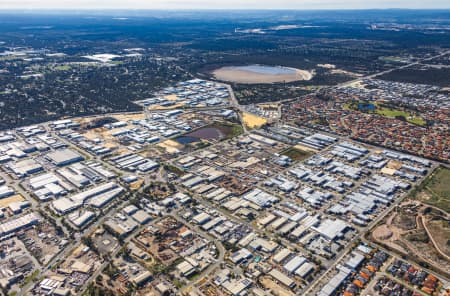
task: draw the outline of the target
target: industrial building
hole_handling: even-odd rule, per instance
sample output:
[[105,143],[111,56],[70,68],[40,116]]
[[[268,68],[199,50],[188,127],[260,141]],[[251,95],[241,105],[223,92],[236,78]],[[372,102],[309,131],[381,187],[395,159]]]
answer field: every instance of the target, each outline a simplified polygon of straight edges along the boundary
[[82,206],[86,201],[92,206],[96,208],[100,208],[104,206],[121,193],[124,189],[120,186],[113,182],[107,183],[74,195],[70,197],[64,197],[59,199],[52,202],[52,207],[57,213],[61,214],[65,214],[74,210]]
[[334,220],[328,219],[324,219],[319,225],[319,226],[312,227],[312,229],[319,233],[321,236],[330,241],[332,241],[338,238],[342,238],[345,232],[349,227],[350,229],[350,225],[343,221],[338,219]]
[[15,191],[9,187],[4,185],[2,186],[0,186],[0,199],[2,199],[8,197],[12,195],[14,195]]
[[267,193],[257,188],[243,195],[242,198],[255,204],[263,208],[268,207],[277,202],[278,202],[279,199],[271,194]]
[[272,269],[269,273],[270,276],[283,285],[291,289],[295,287],[296,285],[294,281],[288,276],[276,269]]
[[29,179],[30,188],[33,190],[33,193],[39,200],[44,201],[64,195],[74,190],[73,186],[67,182],[58,177],[53,173],[45,173]]
[[109,159],[114,165],[120,169],[123,169],[131,171],[135,171],[137,170],[141,172],[147,172],[151,170],[155,169],[160,166],[158,163],[152,160],[145,158],[142,156],[137,154],[133,154],[129,153],[130,154],[125,154],[113,157]]
[[43,166],[35,161],[34,159],[26,159],[20,161],[14,162],[7,165],[12,172],[18,177],[21,178],[34,174],[43,170]]
[[13,235],[18,231],[22,229],[36,224],[40,221],[40,217],[36,214],[35,213],[31,213],[26,215],[25,215],[15,219],[0,224],[0,239],[3,239],[10,235]]
[[66,149],[58,150],[51,152],[46,155],[47,159],[57,166],[63,166],[67,165],[84,160],[84,157],[78,153],[71,149],[67,148]]
[[85,227],[88,223],[96,217],[95,213],[91,211],[87,211],[83,212],[79,212],[73,213],[68,216],[69,221],[78,228],[81,229]]

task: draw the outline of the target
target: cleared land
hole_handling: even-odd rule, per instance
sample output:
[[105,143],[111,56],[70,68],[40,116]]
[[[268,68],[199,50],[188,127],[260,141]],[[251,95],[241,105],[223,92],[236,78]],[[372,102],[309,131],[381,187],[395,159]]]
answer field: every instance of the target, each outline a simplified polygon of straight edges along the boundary
[[413,194],[414,198],[418,199],[424,203],[437,207],[449,213],[450,213],[450,169],[441,166],[436,169],[417,189]]
[[267,123],[267,119],[264,118],[247,112],[243,112],[243,120],[245,125],[250,128],[258,128],[262,126]]
[[184,145],[181,144],[173,140],[169,140],[171,139],[167,140],[156,145],[159,147],[160,147],[166,151],[166,152],[171,154],[178,153],[184,148]]
[[0,200],[0,207],[4,208],[8,206],[9,206],[9,204],[16,202],[21,202],[25,200],[20,194],[18,194]]
[[445,255],[450,256],[450,227],[448,224],[448,222],[442,219],[439,219],[430,221],[429,220],[428,229],[433,237],[438,247]]
[[309,157],[314,154],[313,152],[300,149],[293,147],[292,147],[281,153],[281,154],[289,157],[295,161],[300,161],[305,159]]
[[416,262],[421,265],[426,266],[439,272],[448,275],[450,274],[450,263],[449,259],[450,245],[450,228],[448,225],[448,216],[441,210],[431,208],[427,205],[415,200],[407,200],[398,207],[375,228],[371,234],[371,239],[389,249],[398,253],[407,258]]

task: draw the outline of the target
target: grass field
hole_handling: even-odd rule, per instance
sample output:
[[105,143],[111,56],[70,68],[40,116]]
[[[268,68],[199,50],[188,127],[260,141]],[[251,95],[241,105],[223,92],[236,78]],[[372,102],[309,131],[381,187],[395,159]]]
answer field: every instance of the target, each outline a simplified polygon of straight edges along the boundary
[[[400,117],[404,117],[407,122],[417,125],[422,126],[426,125],[426,121],[422,118],[419,116],[415,116],[407,111],[401,110],[385,107],[380,106],[378,103],[374,102],[372,104],[376,106],[376,109],[371,113],[391,118]],[[343,109],[346,110],[359,110],[358,108],[358,104],[361,103],[366,103],[362,101],[358,102],[350,102],[343,104]]]
[[424,120],[420,117],[416,117],[405,111],[393,109],[383,107],[381,108],[377,108],[375,112],[380,115],[393,118],[400,116],[404,117],[408,122],[413,124],[422,126],[426,124],[425,120]]
[[441,166],[436,169],[419,187],[417,191],[413,193],[413,197],[417,198],[423,202],[437,207],[449,213],[450,211],[450,169]]
[[313,155],[313,152],[309,151],[302,150],[297,148],[291,147],[281,153],[283,155],[285,155],[296,161],[300,161],[305,159]]
[[241,125],[229,122],[215,122],[212,124],[205,127],[211,127],[218,128],[222,130],[226,136],[226,139],[230,139],[236,137],[240,135],[244,132],[243,128]]

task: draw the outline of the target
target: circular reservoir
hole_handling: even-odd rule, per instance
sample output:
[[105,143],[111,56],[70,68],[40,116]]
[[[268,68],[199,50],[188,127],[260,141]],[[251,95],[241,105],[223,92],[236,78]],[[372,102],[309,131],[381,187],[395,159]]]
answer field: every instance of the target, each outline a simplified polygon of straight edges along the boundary
[[227,66],[211,71],[215,78],[224,81],[247,84],[273,83],[284,82],[289,82],[305,80],[310,80],[313,76],[312,72],[289,67],[258,65],[250,65],[246,66]]

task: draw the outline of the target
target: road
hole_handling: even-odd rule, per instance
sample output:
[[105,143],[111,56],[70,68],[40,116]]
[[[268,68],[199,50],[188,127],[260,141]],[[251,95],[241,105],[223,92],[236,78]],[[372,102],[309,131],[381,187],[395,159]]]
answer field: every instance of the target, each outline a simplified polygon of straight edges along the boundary
[[[75,240],[74,240],[66,246],[44,266],[40,266],[39,271],[40,271],[39,275],[41,276],[47,273],[54,266],[70,254],[70,253],[76,246],[80,244],[83,236],[89,234],[99,226],[104,223],[107,218],[113,215],[122,208],[129,203],[128,200],[122,200],[119,204],[114,207],[109,209],[109,211],[90,225],[76,236]],[[23,189],[18,180],[11,179],[7,174],[4,174],[6,179],[7,177],[10,182],[11,186],[19,193],[21,194],[31,202],[33,211],[42,207],[35,199],[31,197],[31,194]],[[51,135],[66,144],[72,149],[75,149],[84,155],[88,154],[70,142],[54,133],[49,129],[48,124],[43,125]],[[107,168],[117,174],[126,174],[127,172],[119,170],[102,160],[100,157],[89,155],[90,158],[100,163]],[[32,282],[21,288],[19,295],[25,295],[32,287],[35,283]],[[68,232],[67,228],[62,224],[60,219],[55,219],[56,223],[64,230],[67,235]]]
[[[348,242],[347,246],[341,253],[331,266],[318,278],[317,278],[312,282],[307,290],[303,292],[306,295],[311,292],[315,285],[319,283],[326,275],[330,271],[345,257],[350,250],[353,243],[363,238],[363,236],[388,215],[396,206],[400,204],[409,193],[409,191],[399,198],[387,209],[367,226],[364,230],[359,232],[352,240]],[[431,57],[420,59],[412,63],[409,63],[404,65],[380,72],[368,75],[364,77],[360,77],[357,79],[334,86],[328,88],[332,89],[347,86],[363,79],[368,79],[394,71],[410,67],[438,57],[440,57],[450,53],[450,51],[447,51]],[[239,104],[230,86],[228,85],[229,90],[232,95],[231,105],[240,110]],[[209,207],[217,208],[215,206],[199,197],[196,197],[196,200]],[[229,218],[233,220],[237,220],[235,218],[224,211],[220,209],[217,209]],[[290,99],[279,102],[283,103],[294,100],[293,99]],[[239,117],[242,123],[243,122],[241,114],[239,112]],[[333,134],[334,137],[343,138]],[[323,90],[323,88],[315,92]],[[245,129],[246,133],[247,129]],[[253,228],[253,226],[249,225]]]
[[[110,261],[105,260],[101,265],[101,266],[94,271],[94,272],[85,283],[82,287],[77,293],[76,295],[81,296],[86,290],[91,282],[96,279],[99,274],[103,271],[110,262]],[[123,245],[118,247],[110,254],[110,258],[114,258],[120,251],[122,246],[127,245],[125,244],[129,243],[132,238],[146,227],[149,225],[141,225],[141,226],[137,228],[131,233],[128,236],[124,241]],[[158,219],[152,221],[152,223],[157,223]]]
[[231,86],[232,85],[225,84],[225,85],[227,88],[230,95],[230,101],[231,105],[235,110],[236,111],[240,122],[241,122],[244,132],[245,134],[248,130],[243,119],[243,112],[241,107],[239,103]]
[[[400,197],[395,200],[393,204],[392,204],[374,220],[366,227],[356,235],[353,239],[349,241],[347,245],[344,249],[341,254],[328,269],[324,271],[322,275],[317,278],[310,284],[309,288],[305,291],[305,295],[309,295],[318,283],[319,284],[326,275],[335,268],[337,264],[339,264],[346,255],[350,252],[353,247],[354,243],[360,240],[364,240],[364,235],[370,231],[375,226],[381,221],[396,207],[409,195],[413,188],[411,188]],[[426,179],[426,176],[422,177]],[[390,254],[392,252],[386,252]]]
[[197,280],[189,282],[188,284],[184,286],[180,289],[180,293],[183,295],[198,283],[205,276],[209,275],[218,268],[219,268],[221,263],[223,263],[226,251],[224,247],[220,241],[199,228],[200,227],[193,227],[186,221],[179,216],[177,212],[176,214],[169,215],[174,218],[181,223],[190,226],[193,230],[214,243],[218,252],[218,257],[215,262],[209,265],[200,275]]
[[394,71],[404,69],[416,65],[418,65],[424,62],[437,58],[444,56],[450,53],[450,50],[439,53],[440,54],[425,58],[419,59],[417,61],[389,69],[384,71],[371,74],[348,81],[336,85],[320,87],[315,91],[299,98],[292,98],[279,101],[281,104],[295,101],[318,93],[324,90],[329,89],[334,89],[351,85],[352,84],[365,79],[369,79],[374,78],[378,76],[390,73]]
[[[103,224],[108,217],[114,215],[117,211],[125,206],[128,202],[127,200],[123,200],[116,208],[109,210],[111,211],[104,215],[99,219],[93,223],[81,233],[68,245],[59,253],[48,262],[45,266],[41,267],[40,271],[40,275],[44,275],[48,272],[57,264],[62,260],[67,257],[68,257],[71,252],[80,244],[83,236],[89,234],[102,224]],[[30,283],[22,288],[21,291],[18,295],[25,295],[28,291],[35,283]]]
[[[101,225],[108,216],[112,215],[128,202],[123,200],[118,206],[89,226],[86,230],[67,246],[47,264],[40,269],[40,275],[44,275],[48,271],[61,260],[68,255],[71,250],[81,242],[81,237]],[[393,204],[376,219],[362,232],[349,241],[347,246],[342,253],[326,271],[311,284],[304,294],[308,295],[318,282],[319,283],[328,272],[333,269],[336,265],[347,253],[351,247],[352,243],[362,238],[362,236],[387,215],[405,198],[406,194],[401,198],[397,199]],[[413,66],[450,53],[450,51],[446,51],[431,57],[420,59],[414,62],[363,77],[330,87],[326,87],[319,89],[322,90],[328,88],[337,88],[349,85],[363,79],[368,79],[395,71]],[[216,110],[231,107],[236,111],[245,133],[249,132],[243,121],[242,114],[242,109],[230,85],[226,85],[230,95],[230,106],[209,107],[192,109],[196,111],[201,110]],[[29,195],[22,187],[19,180],[15,180],[11,178],[6,174],[0,173],[1,176],[19,193],[30,201],[33,210],[40,208],[40,204]],[[216,268],[222,262],[225,251],[221,243],[213,239],[219,251],[219,259],[216,263],[211,265],[203,274],[207,274]],[[65,139],[58,136],[52,132],[53,136],[68,144],[72,148],[86,154],[86,153]],[[239,223],[244,223],[254,229],[251,224],[237,219],[224,211],[220,210],[222,214]],[[117,169],[111,167],[111,165],[101,160],[101,158],[93,156],[92,158],[106,166],[110,170],[117,171]],[[216,208],[216,206],[204,200],[203,198],[196,196],[196,200],[210,207]],[[31,283],[23,287],[19,295],[24,295],[31,287],[35,283]],[[104,262],[101,267],[91,276],[89,282],[97,276],[106,265]],[[292,247],[296,248],[298,247],[285,240],[283,241]],[[182,289],[191,287],[196,283],[191,283]],[[279,102],[283,103],[294,100],[289,99]],[[86,288],[88,283],[87,282],[82,291]],[[48,129],[48,123],[44,126]],[[201,235],[207,235],[205,232]],[[131,234],[129,238],[134,237]],[[265,232],[261,234],[267,235]]]
[[449,261],[450,261],[450,257],[442,251],[429,230],[426,222],[426,218],[424,216],[420,215],[421,220],[424,228],[434,247],[440,255]]

